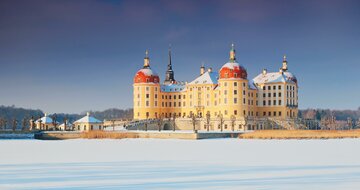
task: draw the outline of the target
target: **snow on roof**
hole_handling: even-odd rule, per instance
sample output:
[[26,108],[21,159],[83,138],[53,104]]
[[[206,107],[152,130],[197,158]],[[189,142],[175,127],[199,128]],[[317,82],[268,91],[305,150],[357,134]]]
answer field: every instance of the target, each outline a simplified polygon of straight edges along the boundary
[[158,74],[156,72],[149,68],[144,68],[142,69],[141,69],[137,72],[141,72],[145,74],[143,75],[150,76],[158,76]]
[[218,82],[218,73],[216,72],[205,72],[205,73],[197,78],[188,84],[217,84]]
[[257,88],[254,83],[254,80],[249,81],[249,84],[248,85],[250,89],[255,89],[253,90],[257,89]]
[[[59,124],[59,127],[64,127],[65,125],[63,122],[60,126]],[[71,123],[67,123],[67,126],[71,126],[72,124]]]
[[166,92],[180,92],[185,90],[186,89],[186,85],[183,83],[177,83],[173,84],[162,84],[161,87],[161,91]]
[[253,83],[255,84],[272,83],[283,82],[287,82],[294,83],[294,81],[292,80],[296,79],[294,75],[292,73],[288,72],[280,73],[282,72],[269,72],[271,73],[262,74],[262,73],[257,76],[253,79]]
[[222,68],[226,67],[230,69],[234,69],[236,67],[240,67],[240,64],[235,61],[233,62],[228,62],[221,67]]
[[53,121],[52,118],[51,118],[46,115],[45,116],[37,120],[36,119],[36,123],[40,123],[39,122],[41,119],[41,123],[44,124],[52,124]]
[[88,112],[87,115],[80,119],[74,122],[75,123],[101,123],[103,122],[91,116],[90,115]]

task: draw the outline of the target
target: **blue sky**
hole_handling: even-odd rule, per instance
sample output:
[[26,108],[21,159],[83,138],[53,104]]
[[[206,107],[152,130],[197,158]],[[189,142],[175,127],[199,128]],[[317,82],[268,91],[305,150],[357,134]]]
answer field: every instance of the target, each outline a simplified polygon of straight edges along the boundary
[[101,110],[109,108],[132,108],[132,82],[134,74],[142,67],[145,48],[150,50],[151,65],[163,81],[167,62],[167,50],[170,43],[173,51],[173,65],[176,80],[190,81],[198,75],[201,62],[217,70],[228,60],[228,52],[232,41],[236,44],[238,62],[245,66],[248,71],[249,79],[254,78],[264,67],[271,71],[277,71],[281,64],[283,54],[287,54],[290,71],[297,76],[299,83],[299,108],[357,109],[360,105],[360,80],[358,74],[360,70],[360,2],[355,0],[311,0],[307,1],[277,0],[269,1],[265,0],[183,1],[68,1],[0,1],[0,104],[31,108],[39,108],[49,113],[58,112],[78,113],[87,110]]

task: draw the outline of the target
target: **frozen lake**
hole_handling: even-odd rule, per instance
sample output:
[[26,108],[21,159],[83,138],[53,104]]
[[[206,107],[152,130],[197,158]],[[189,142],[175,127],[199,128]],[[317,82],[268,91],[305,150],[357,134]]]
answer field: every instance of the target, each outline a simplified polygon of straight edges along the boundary
[[238,139],[184,140],[138,139],[125,139],[123,140],[75,140],[53,141],[27,140],[0,140],[0,189],[93,189],[98,188],[113,189],[239,189],[360,189],[360,139],[308,140],[248,140]]

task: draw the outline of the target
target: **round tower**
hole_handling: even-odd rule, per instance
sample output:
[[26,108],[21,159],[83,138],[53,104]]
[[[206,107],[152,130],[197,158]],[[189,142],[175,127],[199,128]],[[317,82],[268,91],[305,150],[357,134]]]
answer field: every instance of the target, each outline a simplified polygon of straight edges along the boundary
[[231,116],[235,116],[237,118],[246,116],[248,113],[248,87],[247,72],[245,68],[236,61],[236,56],[235,45],[232,43],[229,55],[229,61],[222,66],[219,72],[219,81],[218,79],[219,87],[218,98],[219,106],[219,110],[224,118],[231,118]]
[[139,119],[137,120],[155,118],[158,116],[160,108],[159,103],[160,97],[160,85],[159,81],[160,81],[158,74],[151,69],[150,64],[149,52],[150,51],[146,50],[146,54],[144,60],[143,68],[136,73],[134,77],[133,90],[134,96],[134,104],[133,108],[134,114],[134,119]]

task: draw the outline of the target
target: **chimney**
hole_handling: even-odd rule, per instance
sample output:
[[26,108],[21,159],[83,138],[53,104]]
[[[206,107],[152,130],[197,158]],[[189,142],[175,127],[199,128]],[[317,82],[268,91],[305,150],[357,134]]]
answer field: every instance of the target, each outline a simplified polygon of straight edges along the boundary
[[262,74],[265,75],[267,74],[267,69],[263,69]]
[[200,75],[203,75],[205,72],[205,68],[203,64],[200,68]]

